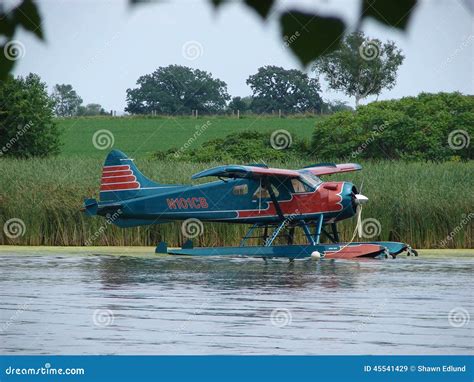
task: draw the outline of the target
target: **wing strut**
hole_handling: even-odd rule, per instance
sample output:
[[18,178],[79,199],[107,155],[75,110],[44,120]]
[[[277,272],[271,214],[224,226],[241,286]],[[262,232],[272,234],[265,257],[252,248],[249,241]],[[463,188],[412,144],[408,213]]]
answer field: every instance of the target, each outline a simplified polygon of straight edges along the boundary
[[268,189],[271,199],[275,206],[275,208],[279,217],[281,220],[285,220],[285,218],[282,212],[281,208],[277,199],[271,186],[271,182],[269,182],[268,177],[265,177],[264,180],[264,184],[267,189]]

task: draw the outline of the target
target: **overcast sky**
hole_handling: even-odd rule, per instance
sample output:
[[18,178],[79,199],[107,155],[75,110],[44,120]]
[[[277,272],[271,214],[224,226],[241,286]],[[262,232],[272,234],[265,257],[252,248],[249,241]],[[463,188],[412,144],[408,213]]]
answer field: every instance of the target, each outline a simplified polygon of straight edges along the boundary
[[[138,76],[150,73],[160,66],[178,64],[206,70],[226,82],[231,96],[245,96],[251,94],[245,80],[261,66],[270,64],[291,68],[299,68],[298,63],[281,41],[277,14],[273,14],[264,24],[255,13],[237,1],[224,5],[217,12],[205,1],[197,0],[160,2],[130,7],[127,0],[99,1],[46,0],[39,3],[46,40],[44,44],[28,33],[23,31],[14,36],[25,45],[25,56],[16,65],[15,74],[23,75],[33,72],[38,73],[51,89],[57,83],[71,83],[86,103],[100,103],[107,109],[113,109],[121,113],[125,106],[126,88],[134,87]],[[459,91],[468,94],[474,94],[474,45],[473,0],[422,0],[414,13],[406,33],[382,26],[374,21],[365,21],[362,28],[368,36],[385,40],[394,40],[407,58],[399,71],[397,84],[393,90],[383,92],[379,99],[397,98],[422,92]],[[343,17],[350,26],[354,26],[360,1],[347,0],[327,1],[280,1],[277,8],[310,9]],[[323,82],[323,98],[349,100],[341,93],[328,91]]]

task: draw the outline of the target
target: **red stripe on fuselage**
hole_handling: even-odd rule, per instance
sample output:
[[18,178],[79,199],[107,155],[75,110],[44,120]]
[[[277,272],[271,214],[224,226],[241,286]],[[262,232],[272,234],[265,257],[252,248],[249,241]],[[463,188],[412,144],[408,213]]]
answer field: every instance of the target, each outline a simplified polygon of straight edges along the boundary
[[120,176],[124,176],[133,175],[133,172],[130,170],[126,170],[122,171],[104,171],[102,174],[103,179],[105,177]]
[[102,184],[117,183],[121,183],[134,182],[136,181],[136,177],[132,175],[133,176],[122,176],[114,177],[102,178]]
[[129,170],[130,168],[130,166],[128,165],[119,165],[115,166],[104,166],[103,168],[103,172],[110,171],[118,171]]
[[108,191],[112,190],[117,191],[122,190],[137,189],[141,186],[138,182],[128,182],[126,183],[105,184],[104,184],[100,186],[100,191]]

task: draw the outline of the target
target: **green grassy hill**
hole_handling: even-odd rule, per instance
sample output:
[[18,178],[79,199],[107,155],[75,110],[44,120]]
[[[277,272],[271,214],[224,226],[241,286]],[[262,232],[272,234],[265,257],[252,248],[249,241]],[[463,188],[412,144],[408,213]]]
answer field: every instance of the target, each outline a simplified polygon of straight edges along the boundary
[[118,148],[133,157],[148,157],[154,152],[182,146],[193,135],[197,128],[209,122],[208,126],[192,145],[198,145],[208,140],[247,130],[272,131],[279,129],[285,129],[295,136],[310,139],[317,117],[299,118],[286,118],[250,116],[245,116],[241,119],[229,117],[202,116],[198,118],[186,117],[93,117],[62,119],[58,120],[60,126],[63,130],[62,140],[63,144],[61,155],[66,157],[75,156],[103,158],[107,150],[99,150],[93,146],[92,140],[94,133],[102,129],[109,130],[114,136],[114,148]]

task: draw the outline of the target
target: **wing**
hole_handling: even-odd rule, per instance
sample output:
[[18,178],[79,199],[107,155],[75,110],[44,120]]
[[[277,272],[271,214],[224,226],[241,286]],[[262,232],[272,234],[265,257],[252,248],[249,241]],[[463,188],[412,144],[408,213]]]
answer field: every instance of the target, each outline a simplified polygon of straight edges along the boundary
[[358,164],[352,163],[339,164],[327,163],[323,163],[323,164],[306,167],[301,171],[308,171],[317,176],[333,174],[338,173],[348,172],[361,170],[362,166]]
[[267,176],[278,177],[297,178],[301,175],[298,171],[292,170],[274,168],[270,168],[254,166],[232,165],[228,165],[226,166],[220,166],[199,172],[193,175],[191,179],[196,179],[211,176],[231,178],[259,178]]

